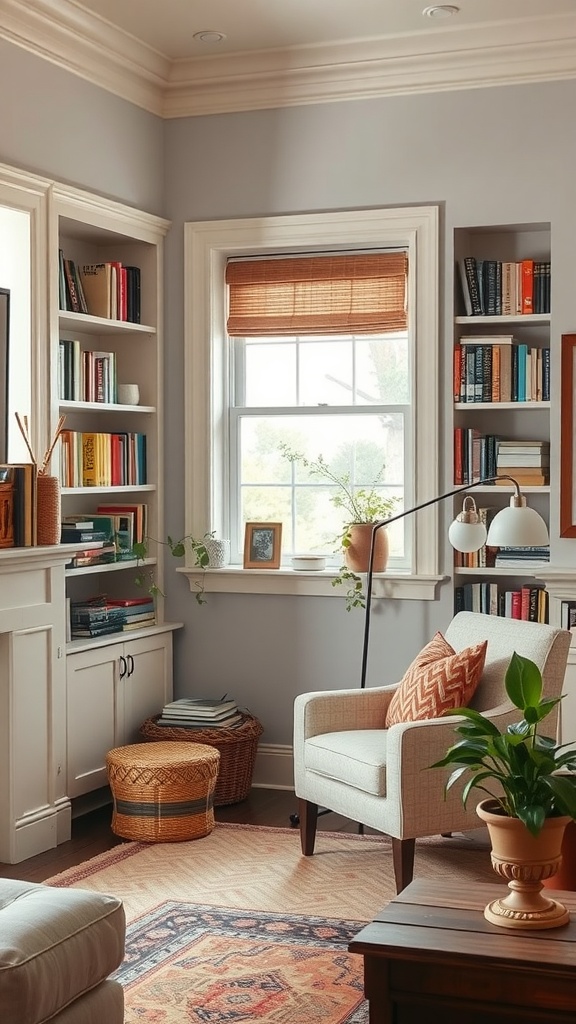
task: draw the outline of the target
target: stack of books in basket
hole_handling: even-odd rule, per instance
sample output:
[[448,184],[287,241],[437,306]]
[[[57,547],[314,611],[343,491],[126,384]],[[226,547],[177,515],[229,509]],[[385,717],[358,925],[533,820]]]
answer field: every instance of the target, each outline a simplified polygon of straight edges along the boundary
[[157,725],[165,727],[195,729],[234,728],[242,723],[243,717],[236,702],[225,695],[222,699],[204,698],[182,698],[171,702],[165,705],[161,715],[156,721]]

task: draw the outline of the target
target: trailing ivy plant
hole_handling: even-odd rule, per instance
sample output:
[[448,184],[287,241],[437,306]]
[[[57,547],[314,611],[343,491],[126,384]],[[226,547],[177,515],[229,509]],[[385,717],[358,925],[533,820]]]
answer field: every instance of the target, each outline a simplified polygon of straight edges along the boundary
[[[187,535],[177,541],[168,535],[166,541],[155,541],[151,538],[135,543],[133,549],[138,564],[147,559],[150,542],[163,544],[167,547],[174,558],[184,558],[188,547],[195,557],[194,566],[203,570],[200,579],[194,581],[196,589],[195,597],[198,604],[202,605],[206,603],[205,592],[205,571],[209,564],[209,553],[206,546],[206,542],[214,537],[215,531],[203,535],[200,539]],[[147,587],[148,592],[153,596],[165,596],[157,584],[153,572],[142,566],[135,579],[136,586]]]

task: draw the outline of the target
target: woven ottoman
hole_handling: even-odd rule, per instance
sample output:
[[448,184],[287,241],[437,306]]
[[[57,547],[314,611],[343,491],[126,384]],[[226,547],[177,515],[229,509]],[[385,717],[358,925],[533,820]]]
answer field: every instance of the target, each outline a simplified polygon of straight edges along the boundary
[[109,750],[106,757],[108,777],[113,799],[112,832],[124,838],[146,842],[166,842],[192,840],[206,836],[214,829],[213,799],[219,765],[220,755],[216,749],[207,745],[163,741],[152,743],[133,744]]

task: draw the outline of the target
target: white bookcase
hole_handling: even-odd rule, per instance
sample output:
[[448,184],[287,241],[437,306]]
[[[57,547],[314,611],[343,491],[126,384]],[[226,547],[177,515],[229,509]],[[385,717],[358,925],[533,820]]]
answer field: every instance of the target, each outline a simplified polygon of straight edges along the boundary
[[[165,537],[162,501],[163,473],[163,368],[162,301],[163,245],[169,222],[80,191],[54,186],[51,197],[50,288],[51,323],[50,402],[52,429],[62,414],[66,416],[65,429],[81,432],[138,432],[146,435],[146,481],[136,486],[93,487],[62,487],[62,515],[91,514],[99,503],[147,503],[147,537],[161,540]],[[137,630],[66,642],[68,746],[67,778],[69,795],[74,797],[106,784],[105,753],[110,747],[138,739],[137,727],[148,716],[159,711],[172,694],[172,632],[178,624],[165,622],[162,594],[156,598],[157,624]],[[59,250],[78,266],[113,261],[141,268],[141,312],[139,324],[60,309],[59,280]],[[140,398],[139,405],[63,400],[59,387],[58,357],[60,339],[78,340],[82,350],[115,352],[118,382],[138,384]],[[146,594],[134,581],[141,568],[134,561],[66,570],[66,596],[72,600],[83,600],[99,594],[127,598]],[[161,592],[163,588],[164,545],[149,543],[147,566]],[[56,460],[51,467],[53,473],[60,471]]]
[[[459,261],[470,255],[478,260],[519,261],[526,259],[550,261],[550,224],[527,224],[521,225],[477,226],[457,228],[454,233],[454,323],[453,334],[454,348],[459,345],[462,335],[500,335],[511,334],[531,348],[550,347],[550,313],[494,315],[466,315],[463,303],[459,267]],[[550,441],[550,401],[474,402],[454,402],[453,427],[476,428],[483,435],[495,435],[502,439],[530,439]],[[457,559],[454,570],[454,587],[482,581],[497,582],[499,591],[517,590],[524,584],[535,582],[535,569],[471,568],[458,566]],[[470,492],[478,506],[502,508],[509,502],[514,486],[488,485],[475,487]],[[529,503],[549,522],[550,486],[520,486]],[[455,510],[461,508],[461,499]]]

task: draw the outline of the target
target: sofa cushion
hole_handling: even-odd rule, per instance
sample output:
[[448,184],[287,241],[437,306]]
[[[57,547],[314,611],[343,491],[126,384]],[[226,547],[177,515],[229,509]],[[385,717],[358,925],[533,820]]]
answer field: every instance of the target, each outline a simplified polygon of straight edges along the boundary
[[486,654],[487,640],[456,653],[439,631],[414,660],[406,672],[389,705],[386,718],[386,728],[402,722],[438,718],[448,709],[466,706],[471,699],[482,675]]
[[381,797],[386,795],[386,731],[382,729],[376,730],[351,730],[317,735],[306,740],[304,756],[306,768],[328,778],[342,782],[362,791]]
[[80,889],[59,888],[9,879],[0,879],[0,1020],[23,1024],[42,1024],[82,994],[95,987],[121,964],[124,955],[125,917],[121,900],[115,897]]

